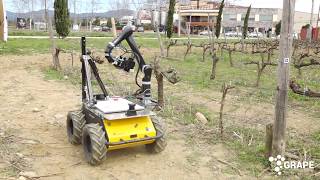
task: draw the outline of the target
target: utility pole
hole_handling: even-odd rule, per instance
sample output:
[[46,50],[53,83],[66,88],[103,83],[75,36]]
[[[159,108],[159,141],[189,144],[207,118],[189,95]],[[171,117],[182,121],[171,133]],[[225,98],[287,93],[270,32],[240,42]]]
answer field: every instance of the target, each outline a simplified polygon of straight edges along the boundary
[[45,21],[46,27],[46,31],[48,31],[48,19],[49,21],[48,13],[47,4],[47,0],[44,0],[45,5],[44,3],[45,7],[45,19],[46,23]]
[[287,112],[288,94],[288,90],[290,66],[292,48],[293,38],[293,30],[295,7],[295,0],[283,0],[283,9],[281,31],[281,36],[280,43],[278,68],[277,79],[278,79],[277,86],[276,100],[275,111],[275,116],[273,137],[272,146],[273,156],[284,155],[285,151],[285,147],[286,141],[285,142],[286,124]]
[[92,30],[93,16],[94,12],[95,0],[91,0],[92,7],[91,11],[91,15],[90,26],[90,33]]
[[178,8],[178,37],[182,36],[181,35],[181,12],[180,14],[181,8],[181,1],[179,1]]
[[318,28],[319,24],[319,20],[320,10],[320,4],[319,7],[317,17],[317,24],[316,28]]
[[[32,26],[33,16],[34,4],[33,0],[31,0],[31,10],[30,15],[29,26],[30,30],[32,30]],[[30,8],[29,9],[30,11]]]
[[74,23],[73,24],[77,25],[77,21],[76,8],[76,0],[74,0],[74,6],[73,4],[74,10]]
[[312,34],[313,20],[314,5],[314,0],[312,0],[311,17],[310,15],[310,25],[309,29],[310,27],[309,31],[310,35],[309,33],[309,41],[311,44],[312,40]]

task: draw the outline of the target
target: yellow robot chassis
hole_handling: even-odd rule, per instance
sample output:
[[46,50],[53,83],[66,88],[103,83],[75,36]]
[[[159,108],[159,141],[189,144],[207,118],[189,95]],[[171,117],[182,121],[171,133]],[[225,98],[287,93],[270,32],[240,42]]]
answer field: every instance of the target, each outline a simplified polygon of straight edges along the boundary
[[[129,72],[135,65],[136,60],[139,67],[137,73],[143,72],[144,76],[139,90],[136,94],[137,103],[133,103],[125,98],[109,95],[99,75],[95,60],[86,48],[86,41],[85,37],[81,37],[82,55],[81,61],[82,65],[81,71],[82,77],[82,106],[81,110],[75,111],[70,111],[67,116],[67,129],[68,139],[70,143],[75,145],[82,144],[87,162],[92,165],[98,165],[107,157],[107,151],[141,145],[145,145],[147,150],[152,153],[158,153],[164,150],[166,146],[165,135],[165,129],[162,120],[155,115],[151,110],[154,104],[151,98],[151,78],[152,70],[151,66],[146,64],[138,49],[132,37],[133,31],[130,27],[126,27],[118,37],[108,44],[105,52],[105,56],[110,64],[111,62],[115,67]],[[116,57],[112,57],[112,50],[120,45],[123,40],[126,40],[134,55],[130,58]],[[94,94],[91,81],[93,74],[103,94]]]

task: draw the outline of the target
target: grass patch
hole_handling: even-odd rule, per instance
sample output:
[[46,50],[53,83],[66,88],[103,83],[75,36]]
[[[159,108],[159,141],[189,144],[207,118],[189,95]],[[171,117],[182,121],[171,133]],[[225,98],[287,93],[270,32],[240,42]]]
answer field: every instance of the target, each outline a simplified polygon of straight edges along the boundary
[[[263,133],[258,131],[254,129],[241,127],[227,127],[227,133],[229,138],[225,142],[225,144],[236,153],[236,160],[240,169],[244,169],[249,172],[254,176],[258,176],[268,164],[268,160],[264,156],[264,150],[265,150],[263,138],[264,138]],[[241,141],[238,137],[233,136],[234,131],[242,137]]]
[[50,67],[44,70],[45,78],[47,80],[63,80],[64,78],[63,72],[62,74],[61,72],[56,70],[51,67]]
[[[166,67],[172,66],[175,67],[182,77],[182,82],[189,85],[196,90],[202,91],[201,90],[206,89],[216,91],[220,91],[221,86],[224,82],[232,84],[236,86],[238,91],[236,93],[231,91],[230,94],[240,96],[241,101],[245,102],[249,99],[253,100],[256,102],[262,102],[273,103],[275,98],[277,82],[276,75],[276,67],[268,66],[264,71],[263,75],[261,76],[260,87],[258,88],[254,86],[257,78],[257,69],[256,65],[244,65],[244,63],[253,60],[257,61],[260,60],[260,55],[243,54],[238,52],[233,53],[234,67],[230,67],[229,58],[225,51],[221,57],[220,50],[217,54],[220,59],[217,65],[216,80],[210,80],[211,68],[212,64],[210,58],[210,54],[206,55],[206,61],[202,62],[202,48],[193,48],[191,54],[187,55],[186,60],[170,60],[162,59],[162,65]],[[301,111],[305,107],[310,107],[310,109],[304,109],[304,110],[313,111],[314,116],[320,107],[320,102],[315,98],[310,98],[294,94],[289,88],[289,104],[299,107]],[[315,91],[320,91],[319,70],[313,67],[303,69],[303,78],[298,80],[299,83]],[[183,57],[185,47],[172,47],[170,52],[175,52],[174,57]],[[291,77],[295,79],[299,75],[292,65],[291,70]],[[276,54],[272,58],[274,62],[278,55]]]
[[[11,38],[6,42],[0,42],[0,55],[7,55],[11,54],[18,55],[27,55],[39,53],[50,53],[51,43],[49,39],[42,39],[22,38],[20,39],[16,38]],[[69,52],[73,50],[80,53],[80,38],[78,39],[56,39],[57,46],[65,51],[69,51]],[[95,49],[103,52],[106,46],[112,39],[111,36],[110,38],[92,39],[88,37],[87,44],[87,49]],[[136,40],[137,44],[142,47],[155,48],[159,48],[157,39],[147,39],[138,37]]]
[[165,108],[161,110],[158,114],[163,117],[172,119],[176,122],[186,125],[195,123],[197,121],[195,115],[197,112],[201,112],[207,119],[209,121],[208,125],[211,125],[215,123],[214,119],[215,119],[216,114],[212,112],[211,113],[205,105],[198,104],[194,104],[187,102],[183,99],[172,96],[168,98],[166,98],[166,104]]
[[[58,71],[52,68],[53,67],[49,67],[42,70],[45,76],[44,79],[47,80],[58,80],[65,81],[69,82],[74,85],[78,85],[80,88],[81,82],[81,74],[80,69],[72,68],[66,68],[61,71]],[[97,85],[96,81],[92,81],[92,84],[95,88]]]

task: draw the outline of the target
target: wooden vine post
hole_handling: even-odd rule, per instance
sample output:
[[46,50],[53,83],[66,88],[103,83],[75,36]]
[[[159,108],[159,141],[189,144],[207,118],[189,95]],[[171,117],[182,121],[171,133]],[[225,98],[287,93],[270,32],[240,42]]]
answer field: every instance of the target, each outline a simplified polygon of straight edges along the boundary
[[160,109],[164,107],[164,88],[163,79],[163,75],[161,71],[160,66],[159,58],[156,56],[154,59],[154,73],[157,81],[158,91],[158,108]]
[[273,124],[271,123],[269,124],[267,124],[266,127],[266,132],[265,147],[265,157],[268,158],[272,156],[272,147],[273,131]]
[[276,101],[275,110],[275,117],[273,133],[272,152],[273,155],[284,155],[285,151],[285,147],[286,141],[285,142],[286,125],[287,111],[288,95],[288,91],[290,64],[292,48],[293,38],[292,34],[293,34],[294,15],[295,9],[295,0],[284,0],[283,3],[283,9],[281,31],[280,47],[277,80],[278,78],[277,89]]
[[116,26],[115,19],[113,17],[111,18],[112,30],[113,38],[116,38],[117,37]]

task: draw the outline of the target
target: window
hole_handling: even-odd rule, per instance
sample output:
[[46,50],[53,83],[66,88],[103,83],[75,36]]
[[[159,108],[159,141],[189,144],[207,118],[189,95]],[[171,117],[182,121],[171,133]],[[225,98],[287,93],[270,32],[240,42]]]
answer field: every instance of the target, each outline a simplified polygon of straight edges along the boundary
[[273,21],[273,15],[260,15],[259,20],[262,21]]
[[230,21],[236,21],[237,19],[237,15],[235,14],[224,14],[223,16],[223,20]]
[[[248,20],[251,21],[255,21],[255,15],[251,15],[250,13],[249,18]],[[241,21],[244,21],[246,14],[242,14],[241,17]]]

